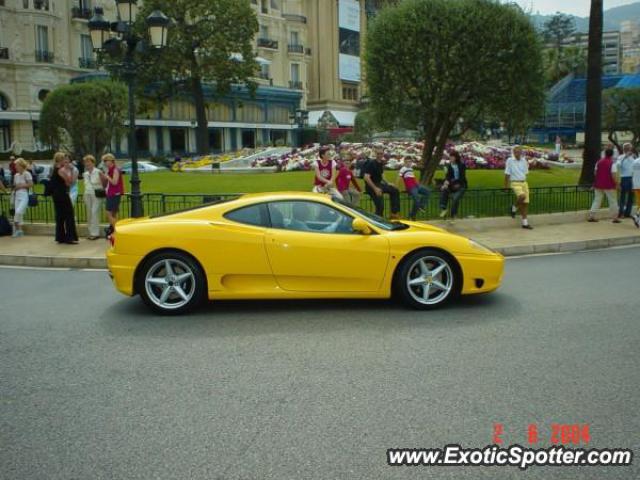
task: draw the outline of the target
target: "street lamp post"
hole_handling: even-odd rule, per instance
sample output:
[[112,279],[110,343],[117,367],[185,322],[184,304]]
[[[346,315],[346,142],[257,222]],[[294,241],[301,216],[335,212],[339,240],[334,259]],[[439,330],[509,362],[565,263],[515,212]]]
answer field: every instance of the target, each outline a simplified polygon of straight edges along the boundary
[[297,126],[298,136],[297,146],[300,147],[302,146],[303,134],[303,130],[306,124],[308,123],[309,113],[307,110],[297,109],[289,115],[291,124]]
[[[136,73],[138,68],[134,55],[135,51],[147,46],[156,49],[165,48],[167,41],[167,33],[170,21],[161,11],[155,10],[146,19],[146,24],[148,31],[148,40],[146,41],[134,32],[134,24],[138,10],[137,0],[115,0],[118,12],[118,22],[111,23],[105,19],[103,9],[96,6],[94,15],[89,21],[89,29],[94,50],[105,53],[116,58],[124,51],[124,60],[118,65],[122,70],[124,79],[128,87],[129,141],[129,153],[132,165],[131,182],[131,216],[135,218],[142,217],[144,214],[137,157],[134,90]],[[112,31],[117,35],[112,37]]]

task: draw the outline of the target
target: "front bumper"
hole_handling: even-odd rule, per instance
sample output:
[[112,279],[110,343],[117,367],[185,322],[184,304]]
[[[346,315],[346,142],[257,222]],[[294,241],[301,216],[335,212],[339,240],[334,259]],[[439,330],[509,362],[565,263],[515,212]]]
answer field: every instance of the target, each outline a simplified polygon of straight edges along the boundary
[[500,287],[504,271],[504,257],[498,253],[493,255],[457,255],[456,257],[462,267],[464,280],[461,294],[466,295],[492,292]]

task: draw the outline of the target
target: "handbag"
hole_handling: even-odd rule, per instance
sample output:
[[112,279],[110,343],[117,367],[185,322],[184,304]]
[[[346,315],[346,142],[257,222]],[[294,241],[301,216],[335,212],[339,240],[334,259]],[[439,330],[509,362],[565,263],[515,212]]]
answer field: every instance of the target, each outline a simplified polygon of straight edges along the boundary
[[96,198],[101,198],[99,199],[106,198],[106,193],[105,189],[94,189],[94,194]]

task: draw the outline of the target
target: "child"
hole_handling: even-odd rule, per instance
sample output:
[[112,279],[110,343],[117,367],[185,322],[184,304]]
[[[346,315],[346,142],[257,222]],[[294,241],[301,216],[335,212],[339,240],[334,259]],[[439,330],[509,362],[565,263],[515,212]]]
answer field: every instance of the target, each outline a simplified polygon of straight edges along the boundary
[[415,221],[418,210],[421,210],[425,208],[429,198],[430,190],[423,185],[420,185],[416,179],[413,170],[413,155],[406,155],[404,158],[404,162],[403,166],[400,170],[396,184],[399,185],[401,179],[404,183],[407,192],[413,199],[413,205],[409,216],[410,220]]
[[345,201],[357,207],[359,204],[361,193],[361,189],[351,169],[352,165],[352,155],[350,152],[343,161],[338,171],[336,182],[337,189],[343,196]]

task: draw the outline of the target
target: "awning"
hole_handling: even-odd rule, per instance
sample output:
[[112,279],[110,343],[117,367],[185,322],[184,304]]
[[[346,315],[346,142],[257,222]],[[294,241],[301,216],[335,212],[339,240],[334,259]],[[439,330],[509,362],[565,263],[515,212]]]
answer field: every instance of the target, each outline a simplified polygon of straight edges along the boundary
[[349,127],[354,125],[357,112],[350,111],[328,110],[321,110],[317,111],[309,111],[309,126],[317,126],[318,122],[323,115],[328,112],[334,117],[340,126],[345,126]]
[[[270,65],[272,62],[269,60],[262,57],[256,56],[258,57],[255,57],[256,62],[260,65]],[[241,63],[244,59],[242,54],[240,53],[233,53],[230,55],[230,59],[235,60]]]

